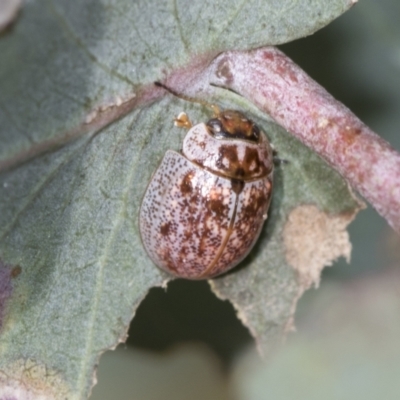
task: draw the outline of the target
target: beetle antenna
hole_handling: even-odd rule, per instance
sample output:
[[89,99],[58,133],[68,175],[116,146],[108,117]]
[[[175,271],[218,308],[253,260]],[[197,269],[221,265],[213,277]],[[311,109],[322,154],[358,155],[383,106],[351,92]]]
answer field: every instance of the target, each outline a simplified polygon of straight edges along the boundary
[[215,105],[202,100],[196,99],[179,93],[163,84],[163,83],[156,81],[154,83],[155,86],[160,87],[162,88],[176,97],[177,97],[186,101],[197,103],[208,107],[212,109],[216,117],[220,114],[220,110],[218,106]]

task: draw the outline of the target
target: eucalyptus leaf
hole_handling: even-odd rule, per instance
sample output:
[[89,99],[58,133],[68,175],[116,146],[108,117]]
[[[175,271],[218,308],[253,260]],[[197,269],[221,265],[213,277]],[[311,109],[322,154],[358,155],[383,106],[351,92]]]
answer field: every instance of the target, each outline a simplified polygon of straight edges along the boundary
[[[121,99],[134,97],[144,87],[200,56],[209,61],[215,54],[228,49],[246,49],[264,45],[282,43],[312,33],[346,10],[352,1],[282,1],[248,2],[124,1],[101,1],[33,0],[27,2],[13,29],[0,36],[0,165],[3,169],[0,177],[0,395],[12,397],[21,389],[28,398],[54,398],[83,399],[89,395],[93,383],[94,369],[102,352],[123,340],[135,309],[150,287],[164,284],[169,278],[152,264],[143,249],[138,231],[138,212],[146,186],[167,149],[180,149],[183,132],[172,126],[172,118],[184,109],[195,122],[207,119],[210,113],[201,107],[171,97],[152,103],[139,100],[128,115],[125,111],[99,127],[87,125],[97,107],[121,107]],[[275,181],[276,192],[266,228],[254,251],[241,267],[216,281],[215,286],[220,295],[231,299],[265,351],[280,338],[290,324],[296,301],[307,285],[298,279],[298,272],[286,259],[282,235],[287,214],[299,205],[312,204],[324,213],[351,216],[359,206],[340,177],[296,141],[237,96],[219,91],[219,101],[225,106],[248,109],[288,163],[277,170]]]

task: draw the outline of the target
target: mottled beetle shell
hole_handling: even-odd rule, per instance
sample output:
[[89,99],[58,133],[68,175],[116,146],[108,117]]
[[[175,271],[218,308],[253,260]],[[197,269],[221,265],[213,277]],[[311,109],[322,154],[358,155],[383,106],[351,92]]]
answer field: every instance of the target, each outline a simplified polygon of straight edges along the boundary
[[[216,119],[193,126],[184,139],[182,153],[168,150],[148,187],[140,210],[140,229],[143,243],[148,254],[157,266],[176,276],[191,279],[201,279],[214,277],[227,271],[235,266],[248,254],[258,237],[267,215],[272,189],[273,157],[271,147],[265,136],[252,122],[239,112],[227,110],[222,112]],[[226,123],[232,123],[235,129],[239,126],[247,134],[249,129],[253,129],[253,137],[249,140],[227,128]],[[222,123],[225,137],[219,137],[220,126],[214,127],[213,122],[225,119]]]

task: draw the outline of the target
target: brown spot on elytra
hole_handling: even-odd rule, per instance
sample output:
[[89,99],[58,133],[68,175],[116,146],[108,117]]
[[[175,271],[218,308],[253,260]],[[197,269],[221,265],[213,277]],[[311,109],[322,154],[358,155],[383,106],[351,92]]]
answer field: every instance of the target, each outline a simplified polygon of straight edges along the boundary
[[199,196],[197,193],[191,197],[190,200],[191,205],[193,206],[198,204],[200,199],[199,200]]
[[260,195],[258,196],[254,196],[251,201],[247,206],[243,207],[243,217],[246,219],[252,219],[255,214],[260,210],[263,210],[266,206],[269,201],[270,196],[264,196]]
[[213,199],[208,202],[207,205],[210,210],[220,215],[222,215],[224,212],[225,207],[222,200],[220,199]]
[[172,223],[169,222],[165,223],[161,226],[160,231],[163,236],[168,236],[169,232],[170,232],[171,224]]
[[253,204],[254,210],[256,210],[263,209],[269,200],[271,193],[271,191],[268,196],[262,196],[260,195],[255,198]]
[[183,245],[180,250],[180,255],[183,257],[188,254],[189,250],[187,246]]
[[184,194],[188,194],[192,192],[193,190],[192,182],[193,174],[192,172],[188,172],[184,177],[180,186],[181,192]]

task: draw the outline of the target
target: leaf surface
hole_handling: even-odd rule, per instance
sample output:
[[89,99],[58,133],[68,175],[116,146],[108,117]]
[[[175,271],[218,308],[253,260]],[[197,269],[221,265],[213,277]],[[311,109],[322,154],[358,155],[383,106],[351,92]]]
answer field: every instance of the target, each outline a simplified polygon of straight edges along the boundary
[[[209,112],[197,105],[168,97],[157,102],[142,88],[197,59],[205,65],[219,52],[229,49],[246,49],[268,44],[282,43],[312,33],[342,13],[352,4],[348,1],[266,1],[261,5],[254,1],[187,2],[183,1],[88,1],[36,0],[25,3],[23,12],[12,30],[0,37],[0,218],[0,369],[1,395],[12,396],[22,386],[29,395],[76,399],[87,398],[93,383],[93,371],[101,352],[123,341],[135,308],[151,286],[164,284],[168,278],[151,263],[142,246],[138,230],[138,214],[141,200],[153,172],[167,149],[179,149],[184,132],[172,127],[172,118],[184,109],[195,122],[209,118]],[[223,105],[247,110],[266,132],[288,164],[277,170],[275,181],[276,191],[267,226],[254,251],[237,271],[216,280],[215,286],[220,295],[232,299],[264,351],[283,334],[293,313],[296,300],[306,285],[298,280],[298,272],[286,260],[283,232],[288,213],[299,205],[312,204],[328,215],[347,215],[350,220],[358,204],[349,193],[346,184],[321,161],[242,99],[219,90],[214,97]],[[108,109],[117,111],[104,120],[91,124],[101,112],[106,116]]]

